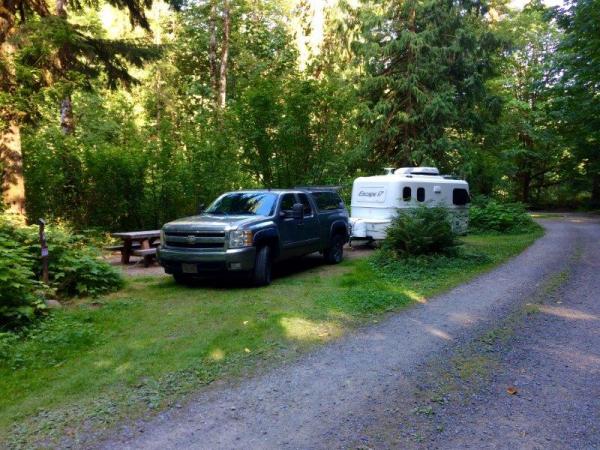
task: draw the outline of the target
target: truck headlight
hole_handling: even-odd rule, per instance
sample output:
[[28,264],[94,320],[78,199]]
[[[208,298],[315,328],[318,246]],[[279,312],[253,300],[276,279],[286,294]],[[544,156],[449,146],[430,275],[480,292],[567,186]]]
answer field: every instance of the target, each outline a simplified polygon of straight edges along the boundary
[[252,246],[253,240],[253,235],[252,231],[246,230],[233,230],[229,232],[229,243],[228,248],[237,248],[248,247]]
[[166,245],[166,241],[165,234],[164,230],[161,229],[160,234],[160,246],[163,247]]

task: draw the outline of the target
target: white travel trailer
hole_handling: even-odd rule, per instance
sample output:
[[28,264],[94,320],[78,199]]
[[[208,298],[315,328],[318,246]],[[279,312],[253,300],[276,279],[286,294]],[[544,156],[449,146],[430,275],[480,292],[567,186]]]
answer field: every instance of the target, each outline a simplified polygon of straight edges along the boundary
[[465,233],[468,225],[468,219],[469,187],[466,181],[439,174],[438,168],[429,167],[409,167],[396,169],[386,168],[387,174],[383,175],[357,178],[353,184],[351,203],[351,212],[352,240],[379,240],[385,238],[387,228],[394,216],[402,211],[422,204],[428,206],[444,205],[450,210],[452,217],[452,228],[459,233]]

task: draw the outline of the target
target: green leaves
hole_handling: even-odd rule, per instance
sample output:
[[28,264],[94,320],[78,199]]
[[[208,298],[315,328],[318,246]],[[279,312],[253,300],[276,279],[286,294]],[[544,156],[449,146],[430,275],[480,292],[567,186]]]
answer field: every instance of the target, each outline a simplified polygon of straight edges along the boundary
[[458,244],[457,238],[452,230],[448,209],[441,207],[434,207],[418,206],[409,210],[399,212],[387,229],[387,236],[383,244],[384,248],[393,252],[402,257],[441,253],[452,253]]
[[41,270],[40,249],[37,239],[37,227],[25,227],[13,223],[4,216],[0,216],[0,302],[0,327],[16,327],[31,321],[45,309],[44,297],[54,294],[61,297],[80,296],[94,296],[118,289],[123,282],[119,273],[108,264],[98,258],[99,253],[79,236],[60,226],[47,227],[47,237],[49,248],[49,267],[50,283],[47,287],[37,280]]
[[479,127],[482,119],[473,109],[486,99],[485,79],[491,75],[490,55],[499,49],[499,42],[476,10],[462,4],[435,0],[426,2],[403,2],[395,4],[376,21],[364,29],[364,44],[359,45],[359,55],[365,63],[366,75],[361,82],[361,93],[369,108],[362,117],[366,134],[374,151],[373,157],[403,165],[419,164],[428,161],[444,167],[449,165],[449,156],[462,146],[460,133]]
[[600,154],[598,150],[600,143],[600,76],[600,5],[598,1],[590,0],[580,0],[567,3],[563,9],[553,11],[558,23],[565,33],[558,48],[558,62],[561,66],[560,81],[556,87],[556,99],[553,105],[553,112],[559,125],[559,130],[568,139],[579,164],[568,183],[577,182],[590,193],[590,206],[596,208],[600,207]]
[[33,320],[36,314],[41,312],[45,307],[43,300],[45,289],[36,279],[34,271],[35,259],[28,251],[16,242],[0,221],[0,329],[5,327],[13,328]]
[[495,232],[516,234],[530,232],[539,227],[527,213],[523,204],[519,203],[503,203],[493,200],[485,200],[477,202],[470,207],[469,214],[469,226],[472,231],[478,233]]

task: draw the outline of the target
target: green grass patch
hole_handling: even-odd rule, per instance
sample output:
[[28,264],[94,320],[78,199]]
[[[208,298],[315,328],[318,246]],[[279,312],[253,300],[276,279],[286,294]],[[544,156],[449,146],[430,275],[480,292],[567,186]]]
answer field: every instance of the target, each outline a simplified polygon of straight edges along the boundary
[[137,417],[181,401],[185,395],[217,380],[243,377],[293,358],[316,345],[338,338],[350,329],[365,324],[385,312],[394,311],[446,290],[483,272],[521,251],[542,234],[538,231],[529,234],[504,236],[477,235],[463,238],[464,248],[457,257],[425,257],[390,263],[380,258],[348,259],[338,266],[323,266],[304,263],[302,270],[291,270],[266,288],[223,287],[207,285],[181,287],[165,276],[130,279],[123,291],[98,298],[75,301],[23,335],[0,335],[0,446],[22,447],[38,442],[55,443],[64,435],[77,440],[83,430],[107,428],[125,418]]

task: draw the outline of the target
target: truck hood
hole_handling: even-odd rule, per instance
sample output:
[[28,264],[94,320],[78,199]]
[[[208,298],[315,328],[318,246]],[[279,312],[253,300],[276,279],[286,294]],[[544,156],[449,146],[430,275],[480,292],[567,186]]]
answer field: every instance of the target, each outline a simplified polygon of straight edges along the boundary
[[164,231],[173,230],[218,230],[220,231],[228,228],[232,229],[242,227],[246,224],[259,221],[266,218],[262,216],[237,216],[233,215],[229,216],[221,215],[202,214],[200,215],[182,218],[168,223],[163,226]]

